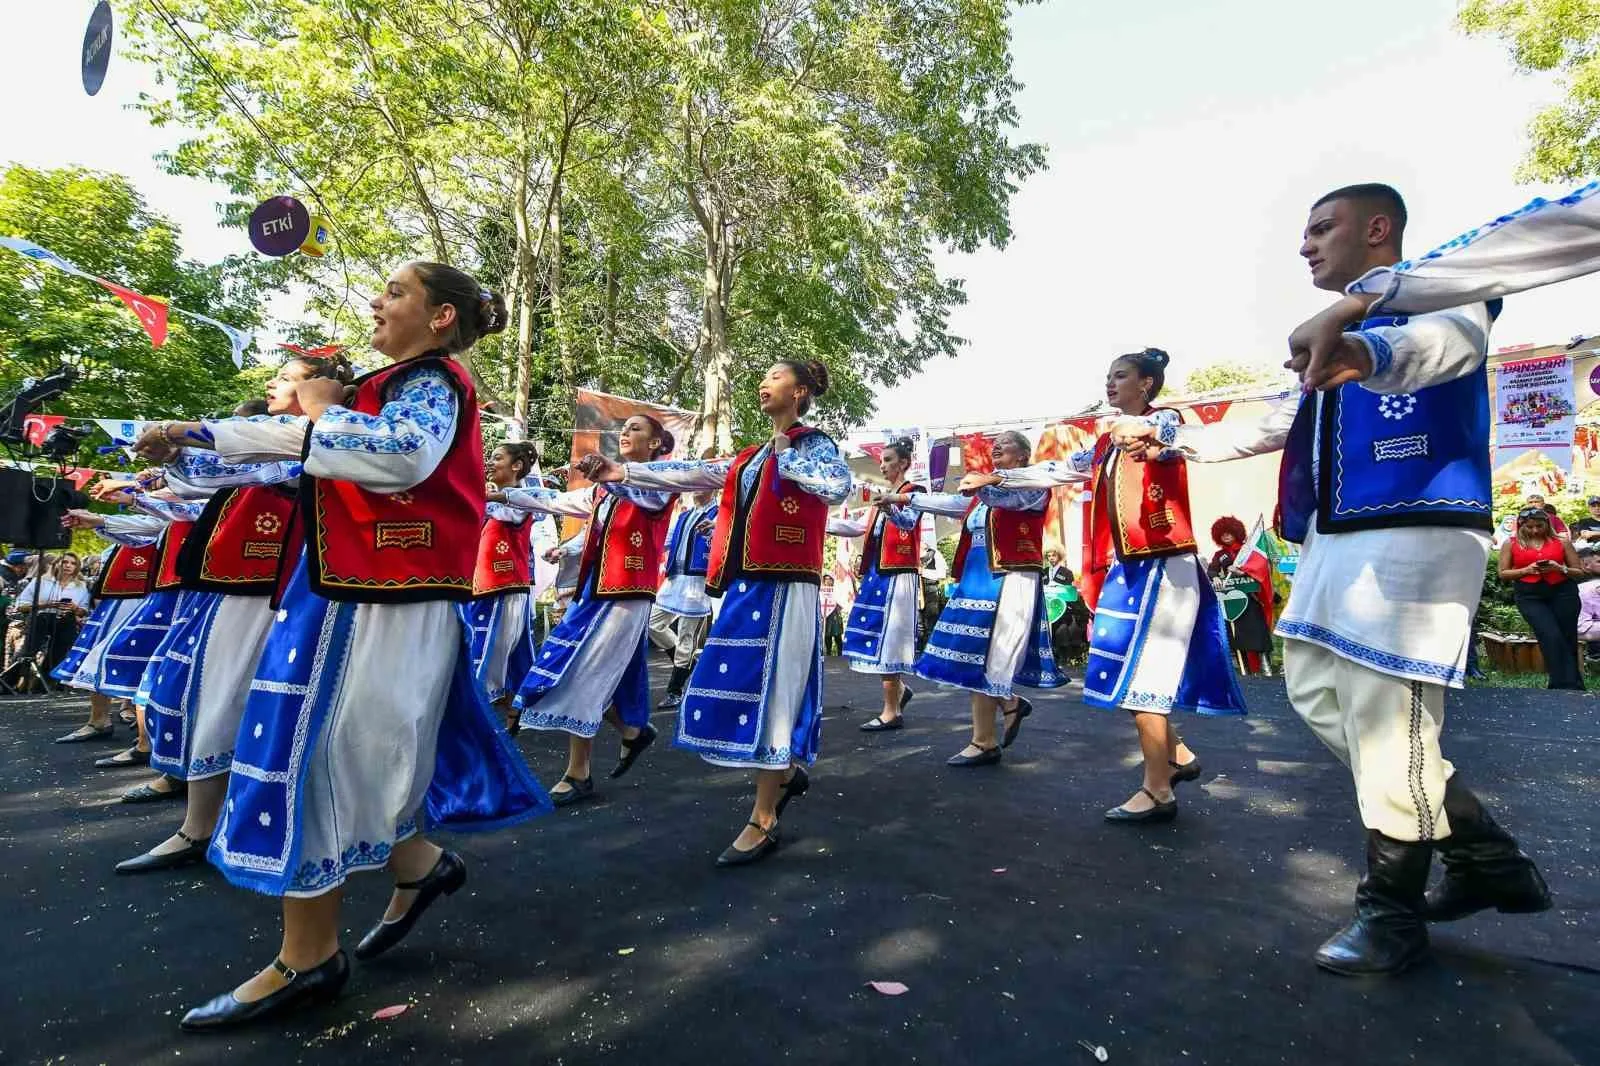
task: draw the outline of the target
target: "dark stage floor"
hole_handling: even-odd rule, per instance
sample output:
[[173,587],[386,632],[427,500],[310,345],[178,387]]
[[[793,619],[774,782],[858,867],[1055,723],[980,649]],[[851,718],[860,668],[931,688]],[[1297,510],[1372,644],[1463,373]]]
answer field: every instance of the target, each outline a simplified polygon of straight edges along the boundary
[[[1318,973],[1308,956],[1348,914],[1362,844],[1348,778],[1289,712],[1280,682],[1249,682],[1247,720],[1185,718],[1184,729],[1207,767],[1201,784],[1185,786],[1177,824],[1143,829],[1104,824],[1100,813],[1137,787],[1135,739],[1125,717],[1084,709],[1074,691],[1044,696],[1002,766],[960,771],[942,765],[966,733],[965,698],[922,686],[903,732],[868,737],[854,728],[876,702],[877,685],[830,661],[824,750],[811,793],[789,810],[784,851],[758,868],[717,871],[711,862],[747,817],[748,779],[660,745],[598,802],[495,835],[454,839],[472,866],[468,889],[437,905],[402,949],[357,971],[340,1002],[295,1016],[289,1025],[205,1038],[178,1032],[181,1013],[268,962],[277,940],[276,902],[232,889],[208,867],[169,877],[114,878],[111,865],[164,837],[178,822],[177,806],[126,808],[115,797],[142,774],[88,769],[112,744],[53,746],[47,741],[82,720],[79,701],[0,703],[0,901],[0,1061],[26,1063],[523,1063],[1088,1064],[1102,1045],[1112,1066],[1318,1062],[1600,1064],[1600,883],[1595,866],[1597,704],[1591,696],[1481,689],[1452,697],[1447,753],[1544,867],[1558,909],[1535,917],[1482,916],[1435,930],[1436,960],[1400,979],[1359,982]],[[385,880],[369,875],[348,886],[345,925],[356,936],[384,907]],[[523,735],[523,746],[547,784],[559,775],[565,749],[560,735]],[[876,979],[909,985],[897,999],[865,987]],[[371,1020],[376,1009],[410,1003],[397,1019]]]

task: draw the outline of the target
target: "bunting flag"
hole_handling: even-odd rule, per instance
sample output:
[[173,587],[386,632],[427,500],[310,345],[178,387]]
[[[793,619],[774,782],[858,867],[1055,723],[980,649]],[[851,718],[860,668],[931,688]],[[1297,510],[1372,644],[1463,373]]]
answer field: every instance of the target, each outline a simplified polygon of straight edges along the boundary
[[153,347],[160,347],[166,340],[168,328],[168,309],[166,303],[158,298],[153,298],[96,277],[97,283],[120,298],[135,314],[151,339]]
[[308,348],[288,343],[280,343],[277,347],[303,357],[312,358],[329,358],[345,350],[344,345],[331,344]]
[[219,329],[229,340],[235,365],[242,368],[244,352],[252,338],[252,334],[198,313],[170,306],[164,299],[143,295],[86,272],[65,258],[35,243],[14,237],[0,236],[0,245],[34,261],[72,275],[93,281],[119,297],[139,319],[155,347],[160,347],[166,340],[168,328],[168,311],[172,310]]
[[61,415],[29,414],[24,418],[24,436],[28,443],[36,447],[43,445],[45,438],[51,430],[65,422],[65,416]]
[[1203,424],[1212,424],[1220,421],[1226,414],[1233,401],[1213,401],[1215,402],[1199,403],[1192,405],[1192,409]]
[[92,420],[112,439],[114,446],[131,447],[148,423],[142,420],[97,419]]

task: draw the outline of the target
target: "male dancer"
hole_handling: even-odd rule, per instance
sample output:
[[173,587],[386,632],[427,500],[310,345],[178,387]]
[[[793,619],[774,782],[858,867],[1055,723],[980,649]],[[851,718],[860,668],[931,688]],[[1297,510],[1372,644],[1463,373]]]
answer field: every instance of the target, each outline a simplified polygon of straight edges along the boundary
[[[1420,959],[1429,947],[1425,920],[1454,920],[1490,907],[1514,914],[1550,908],[1549,890],[1535,867],[1462,782],[1440,751],[1444,690],[1462,685],[1471,620],[1477,606],[1491,527],[1485,352],[1498,300],[1405,318],[1362,318],[1379,294],[1347,297],[1294,332],[1290,362],[1311,392],[1289,398],[1260,424],[1177,427],[1165,441],[1199,461],[1221,461],[1283,448],[1280,497],[1285,536],[1304,545],[1292,590],[1277,632],[1285,638],[1285,675],[1292,704],[1313,731],[1352,771],[1367,839],[1367,873],[1358,887],[1355,919],[1316,951],[1317,965],[1342,974],[1396,973]],[[1338,292],[1399,263],[1406,212],[1399,194],[1384,184],[1336,189],[1313,204],[1300,251],[1318,288]],[[1117,424],[1118,443],[1135,449],[1156,444],[1156,432],[1138,421]],[[1443,883],[1424,896],[1432,851],[1445,862]]]

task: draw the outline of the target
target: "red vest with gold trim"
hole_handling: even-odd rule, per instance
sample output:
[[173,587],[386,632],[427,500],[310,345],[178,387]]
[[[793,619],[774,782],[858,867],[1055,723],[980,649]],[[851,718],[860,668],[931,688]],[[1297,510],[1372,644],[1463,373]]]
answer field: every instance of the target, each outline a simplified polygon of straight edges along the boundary
[[155,570],[157,545],[139,546],[117,545],[103,567],[93,594],[95,598],[114,599],[142,598],[148,594]]
[[[595,519],[591,520],[580,564],[578,588],[587,590],[590,573],[597,575],[591,596],[600,599],[653,599],[658,586],[672,511],[672,500],[659,511],[649,511],[620,496],[614,496],[605,518],[598,518],[603,502],[596,502]],[[594,490],[597,496],[610,494],[597,485]]]
[[295,483],[272,485],[256,485],[223,489],[210,499],[179,554],[176,566],[185,588],[235,595],[272,595],[296,502]]
[[[708,594],[721,595],[735,577],[744,574],[819,585],[823,569],[828,503],[778,475],[776,456],[768,454],[749,497],[741,500],[739,488],[743,472],[764,445],[753,445],[737,455],[723,487],[718,516],[713,535],[707,581]],[[822,431],[796,424],[786,432],[792,442]]]
[[388,398],[387,387],[395,379],[425,365],[445,371],[457,396],[456,434],[446,455],[426,481],[404,492],[374,493],[350,481],[304,476],[300,495],[306,531],[308,576],[313,590],[331,600],[366,602],[414,602],[471,598],[476,552],[486,510],[479,417],[472,379],[460,363],[436,352],[384,368],[356,380],[352,411],[377,415]]
[[530,587],[532,583],[530,560],[532,521],[526,519],[519,523],[510,523],[494,517],[487,517],[482,527],[473,577],[473,595],[477,597]]
[[[1020,571],[1044,571],[1043,540],[1047,506],[1036,511],[1015,511],[988,506],[986,518],[986,537],[991,572]],[[955,580],[960,579],[971,543],[971,533],[964,522],[956,553],[952,575]],[[981,501],[975,496],[966,513],[971,514]]]
[[[904,530],[894,524],[884,512],[878,511],[873,520],[876,531],[870,533],[857,564],[857,576],[865,576],[868,559],[875,559],[875,570],[880,574],[911,573],[920,571],[920,542],[921,520],[910,530]],[[926,492],[925,487],[907,481],[895,490],[896,494]]]
[[151,587],[152,591],[163,591],[180,588],[183,584],[178,568],[178,560],[184,545],[196,523],[191,521],[178,521],[168,524],[157,545],[157,563]]
[[1094,448],[1095,477],[1092,498],[1090,567],[1084,578],[1085,603],[1096,605],[1099,589],[1114,557],[1123,561],[1174,556],[1196,552],[1197,544],[1192,526],[1185,461],[1181,460],[1140,462],[1112,449],[1109,434],[1101,434]]

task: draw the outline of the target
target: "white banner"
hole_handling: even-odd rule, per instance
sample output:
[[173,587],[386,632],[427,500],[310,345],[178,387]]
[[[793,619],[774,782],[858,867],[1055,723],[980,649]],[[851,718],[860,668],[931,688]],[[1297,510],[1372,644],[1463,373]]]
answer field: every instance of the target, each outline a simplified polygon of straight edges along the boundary
[[1571,357],[1562,355],[1502,363],[1498,368],[1495,418],[1496,466],[1500,467],[1536,451],[1565,472],[1570,472],[1576,416]]

